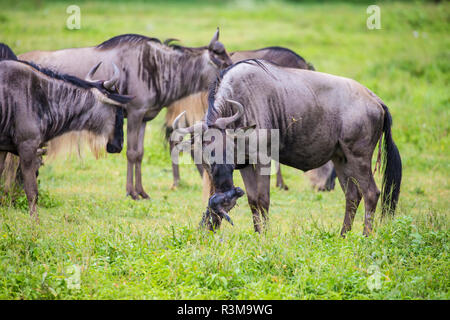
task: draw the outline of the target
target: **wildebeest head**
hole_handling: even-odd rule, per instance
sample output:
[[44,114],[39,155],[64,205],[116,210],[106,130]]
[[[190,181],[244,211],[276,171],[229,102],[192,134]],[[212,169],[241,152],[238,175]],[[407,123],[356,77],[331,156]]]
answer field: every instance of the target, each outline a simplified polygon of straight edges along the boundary
[[210,59],[218,68],[222,69],[227,67],[233,64],[233,63],[223,44],[219,41],[218,42],[219,36],[219,28],[217,28],[216,32],[210,42],[208,46],[208,50]]
[[97,97],[99,102],[103,105],[103,110],[107,112],[111,112],[111,120],[114,116],[114,121],[113,125],[109,126],[110,130],[106,134],[108,140],[106,148],[108,153],[120,153],[123,147],[123,123],[124,119],[123,106],[132,100],[134,97],[119,94],[116,85],[120,77],[120,72],[117,66],[113,62],[114,73],[111,79],[103,81],[104,80],[93,80],[93,76],[102,63],[100,62],[90,70],[85,80],[95,84],[94,89],[94,93]]
[[[203,122],[199,123],[187,128],[178,128],[178,123],[180,119],[185,113],[180,114],[173,123],[174,130],[181,134],[202,134],[202,161],[206,174],[210,175],[212,179],[215,192],[213,196],[209,199],[208,212],[215,214],[214,220],[225,218],[228,222],[232,223],[228,213],[235,205],[238,198],[244,196],[244,191],[238,187],[235,187],[233,181],[233,173],[236,168],[234,156],[232,159],[227,158],[231,150],[235,148],[234,136],[227,134],[226,130],[227,126],[238,120],[243,115],[244,111],[243,107],[238,101],[226,100],[237,107],[238,111],[232,116],[219,118],[212,124],[208,126]],[[214,223],[216,226],[221,221]]]

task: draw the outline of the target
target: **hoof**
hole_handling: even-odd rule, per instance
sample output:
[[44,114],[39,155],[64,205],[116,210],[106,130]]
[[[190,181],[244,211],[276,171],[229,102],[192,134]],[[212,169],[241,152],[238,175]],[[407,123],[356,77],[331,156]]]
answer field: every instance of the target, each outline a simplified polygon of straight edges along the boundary
[[142,191],[138,193],[142,198],[143,199],[150,199],[150,197],[146,192]]
[[288,186],[284,184],[278,184],[277,187],[281,190],[289,190]]
[[139,200],[139,196],[136,192],[132,191],[134,192],[129,192],[128,191],[127,196],[129,196],[134,200]]

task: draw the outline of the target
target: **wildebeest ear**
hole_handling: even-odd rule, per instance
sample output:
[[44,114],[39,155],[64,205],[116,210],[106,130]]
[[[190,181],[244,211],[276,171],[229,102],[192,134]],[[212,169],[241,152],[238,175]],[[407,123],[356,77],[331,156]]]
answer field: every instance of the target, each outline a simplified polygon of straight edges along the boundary
[[218,41],[219,37],[219,27],[217,27],[217,29],[213,37],[210,42],[209,46],[207,47],[212,48],[214,44]]

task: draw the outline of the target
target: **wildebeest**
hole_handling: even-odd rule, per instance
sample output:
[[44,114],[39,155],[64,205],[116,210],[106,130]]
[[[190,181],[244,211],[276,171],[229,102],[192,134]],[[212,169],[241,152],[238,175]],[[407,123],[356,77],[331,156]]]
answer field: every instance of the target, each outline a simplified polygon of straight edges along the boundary
[[[351,229],[356,210],[363,196],[365,203],[364,235],[372,233],[372,223],[380,192],[375,183],[371,168],[371,160],[376,144],[380,142],[377,165],[382,154],[381,141],[383,135],[384,173],[382,187],[382,213],[394,212],[399,197],[402,171],[401,157],[391,135],[392,118],[385,103],[368,89],[352,79],[306,70],[280,67],[262,60],[245,60],[224,70],[209,93],[209,107],[204,122],[188,128],[180,129],[179,133],[206,132],[216,128],[221,134],[212,142],[203,139],[203,150],[211,150],[210,146],[226,140],[228,147],[222,146],[223,159],[226,159],[229,145],[233,146],[234,137],[226,133],[226,128],[234,129],[254,126],[256,130],[275,129],[279,134],[279,155],[270,155],[281,163],[302,170],[309,170],[319,167],[332,159],[341,186],[345,194],[346,202],[345,216],[341,233],[342,237]],[[213,153],[203,152],[204,168],[211,175],[216,194],[223,194],[234,189],[233,170],[240,169],[252,213],[255,231],[260,232],[262,228],[260,214],[266,224],[268,217],[270,198],[270,177],[262,174],[266,166],[259,161],[253,164],[220,163],[212,157]],[[230,199],[224,197],[223,204],[217,212],[204,217],[203,221],[211,228],[218,228],[224,215],[235,205],[237,197]],[[275,143],[269,139],[268,144]]]
[[[125,106],[127,121],[127,157],[128,161],[126,191],[133,199],[144,198],[149,198],[142,185],[141,174],[141,166],[144,149],[144,139],[146,123],[156,117],[162,108],[169,105],[175,101],[193,93],[207,89],[210,83],[215,80],[220,71],[231,64],[231,60],[219,38],[218,28],[208,46],[193,48],[161,43],[158,39],[134,34],[126,34],[114,37],[94,47],[76,48],[48,52],[44,51],[34,51],[20,55],[19,59],[31,61],[62,72],[80,77],[84,76],[91,66],[101,60],[106,64],[114,63],[120,68],[121,76],[117,85],[120,93],[135,96],[135,99]],[[110,76],[110,70],[102,68],[99,72],[99,78],[106,78]]]
[[[187,126],[192,126],[198,121],[202,120],[206,112],[208,106],[207,95],[207,91],[194,94],[177,101],[168,107],[165,124],[166,132],[166,140],[169,140],[170,152],[172,153],[175,143],[169,139],[173,130],[172,125],[174,120],[181,112],[186,111],[185,117],[181,121],[180,125]],[[230,53],[231,58],[233,63],[248,59],[261,59],[270,61],[280,66],[300,69],[315,70],[312,64],[308,63],[305,59],[290,49],[275,46],[255,50],[239,51]],[[311,170],[306,173],[313,187],[320,191],[326,191],[333,190],[336,176],[332,162],[330,161],[323,166],[319,168]],[[277,162],[277,169],[276,186],[287,191],[288,187],[284,182],[279,164]],[[172,162],[173,182],[173,188],[178,186],[180,179],[179,168],[178,164]],[[210,189],[210,182],[207,175],[203,178],[204,188]],[[202,165],[196,164],[198,171],[202,176]],[[204,190],[204,195],[210,196],[209,191]]]
[[49,140],[70,131],[88,130],[98,135],[107,137],[109,142],[119,141],[119,144],[108,144],[108,152],[120,152],[122,148],[123,134],[123,115],[122,106],[132,100],[132,97],[118,94],[115,87],[120,77],[118,68],[113,64],[114,74],[110,80],[102,81],[91,80],[93,75],[99,67],[100,63],[91,69],[84,80],[69,75],[57,73],[24,61],[4,60],[0,62],[0,173],[2,172],[6,153],[10,152],[19,156],[25,191],[29,205],[30,215],[37,219],[36,206],[38,194],[36,175],[38,160],[39,150]]

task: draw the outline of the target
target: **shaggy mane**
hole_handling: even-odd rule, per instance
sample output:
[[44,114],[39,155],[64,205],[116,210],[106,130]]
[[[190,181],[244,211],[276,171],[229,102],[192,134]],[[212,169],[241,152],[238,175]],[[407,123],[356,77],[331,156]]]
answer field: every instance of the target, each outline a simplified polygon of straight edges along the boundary
[[[208,97],[208,106],[206,118],[206,123],[208,126],[215,122],[217,118],[220,114],[221,110],[214,106],[216,92],[219,87],[224,76],[232,69],[237,66],[241,64],[248,64],[253,65],[259,67],[265,71],[269,76],[274,77],[266,67],[260,60],[256,59],[247,59],[238,62],[221,71],[221,72],[217,79],[210,85]],[[265,63],[271,64],[277,66],[275,63],[268,61],[264,60],[264,64]]]

